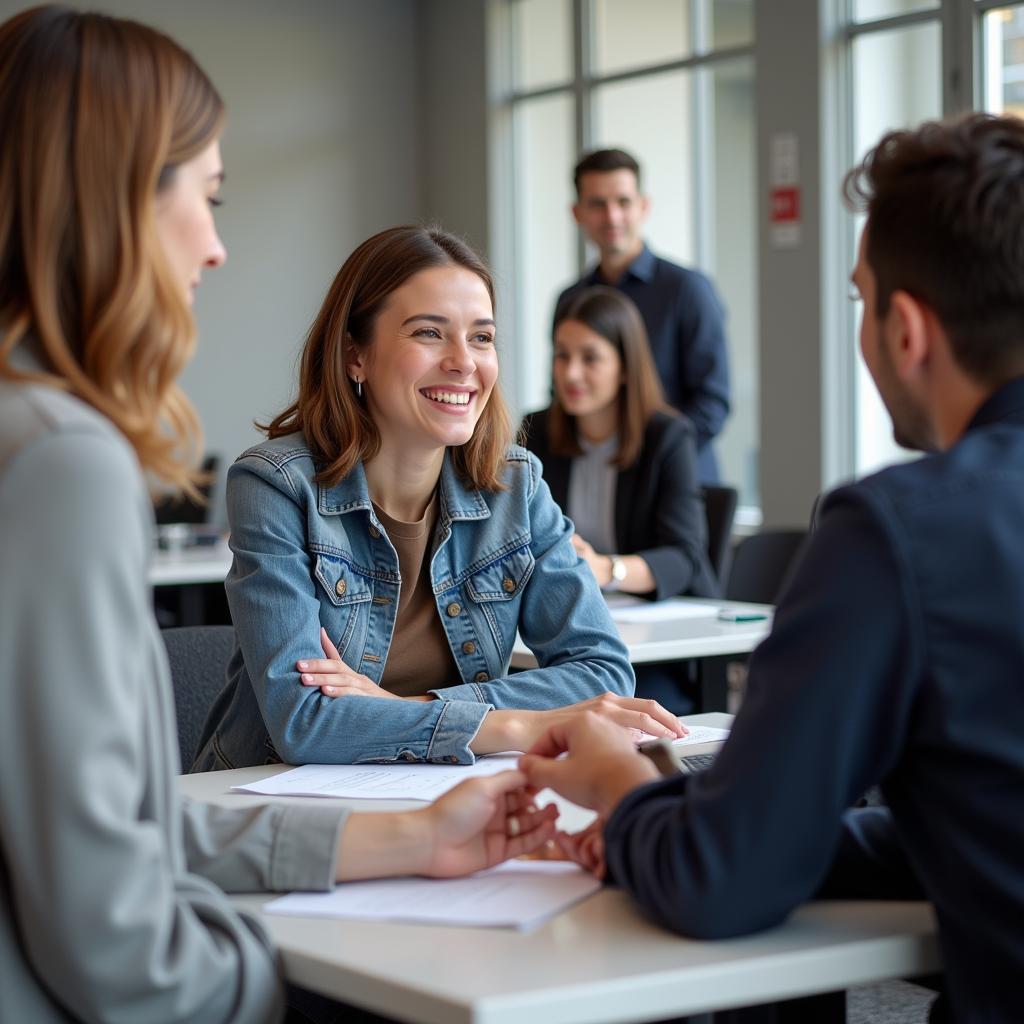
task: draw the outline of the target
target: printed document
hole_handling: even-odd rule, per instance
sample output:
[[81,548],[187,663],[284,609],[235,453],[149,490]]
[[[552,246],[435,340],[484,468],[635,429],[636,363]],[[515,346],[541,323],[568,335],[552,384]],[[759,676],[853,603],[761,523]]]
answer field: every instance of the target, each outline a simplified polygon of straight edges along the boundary
[[265,795],[279,795],[432,801],[465,779],[491,775],[516,768],[518,755],[496,755],[480,758],[472,765],[407,764],[403,763],[344,765],[308,764],[249,784],[234,786],[232,790]]
[[672,746],[686,746],[717,741],[724,741],[729,735],[728,729],[707,726],[691,725],[687,727],[689,731],[687,735],[672,741]]
[[264,906],[264,913],[275,914],[486,927],[507,927],[521,929],[533,928],[600,889],[602,882],[572,863],[552,861],[513,860],[475,875],[457,879],[401,878],[341,883],[330,893],[293,893]]

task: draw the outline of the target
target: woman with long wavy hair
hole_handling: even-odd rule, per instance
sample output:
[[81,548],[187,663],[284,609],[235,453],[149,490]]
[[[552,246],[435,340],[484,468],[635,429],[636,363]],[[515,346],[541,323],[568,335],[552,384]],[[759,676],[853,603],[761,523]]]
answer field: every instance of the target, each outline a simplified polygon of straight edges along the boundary
[[551,836],[550,813],[530,810],[517,772],[465,784],[425,811],[359,816],[320,807],[213,808],[181,803],[176,793],[177,745],[167,659],[153,618],[146,578],[153,518],[145,474],[187,490],[196,481],[188,459],[199,449],[199,424],[174,381],[194,347],[190,300],[203,272],[226,258],[211,214],[223,176],[218,143],[224,107],[211,82],[188,54],[167,37],[134,22],[43,6],[0,24],[0,521],[0,1019],[6,1022],[95,1021],[274,1021],[285,1008],[280,965],[258,922],[236,913],[222,889],[326,889],[339,879],[406,873],[446,875],[473,871],[539,845]]

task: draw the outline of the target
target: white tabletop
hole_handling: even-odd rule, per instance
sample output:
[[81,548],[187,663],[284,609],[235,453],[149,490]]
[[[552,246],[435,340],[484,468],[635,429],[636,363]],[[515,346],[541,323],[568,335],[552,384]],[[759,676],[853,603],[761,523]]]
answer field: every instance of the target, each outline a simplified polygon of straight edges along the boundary
[[[667,618],[646,622],[619,622],[612,618],[629,652],[630,663],[636,664],[749,653],[769,634],[774,606],[721,600],[690,598],[675,598],[670,604],[691,608],[707,608],[707,616],[695,617],[688,612],[676,618]],[[512,667],[522,669],[535,668],[538,661],[518,636],[511,660]],[[753,617],[745,621],[731,622],[723,621],[717,616],[723,610]]]
[[[929,904],[882,902],[820,902],[800,907],[784,925],[745,939],[703,943],[680,938],[650,923],[620,890],[605,889],[532,932],[274,916],[260,917],[283,952],[286,973],[295,983],[388,1016],[433,1024],[595,1024],[657,1019],[821,993],[871,981],[930,972],[940,968],[934,916]],[[228,787],[285,769],[260,767],[182,777],[181,790],[191,796],[238,807],[271,799],[230,793]],[[236,897],[236,905],[257,914],[270,895]],[[348,804],[368,811],[410,805],[349,800]],[[729,716],[710,714],[683,719],[693,723],[724,724]]]
[[174,551],[155,550],[150,567],[149,581],[152,586],[202,584],[223,582],[231,566],[232,556],[226,540],[222,540],[212,545],[197,545]]

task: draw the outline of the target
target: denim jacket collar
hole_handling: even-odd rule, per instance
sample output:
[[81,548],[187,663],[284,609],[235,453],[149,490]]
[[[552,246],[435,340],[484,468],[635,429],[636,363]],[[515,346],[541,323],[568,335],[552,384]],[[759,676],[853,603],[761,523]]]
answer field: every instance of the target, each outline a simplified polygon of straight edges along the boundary
[[[466,520],[482,520],[490,517],[491,511],[482,493],[477,489],[468,489],[460,480],[454,468],[450,450],[446,450],[440,476],[440,523],[445,528],[451,521]],[[364,510],[368,512],[373,523],[380,526],[373,509],[363,464],[359,462],[343,480],[333,487],[319,486],[318,509],[321,515],[340,515],[357,510]]]

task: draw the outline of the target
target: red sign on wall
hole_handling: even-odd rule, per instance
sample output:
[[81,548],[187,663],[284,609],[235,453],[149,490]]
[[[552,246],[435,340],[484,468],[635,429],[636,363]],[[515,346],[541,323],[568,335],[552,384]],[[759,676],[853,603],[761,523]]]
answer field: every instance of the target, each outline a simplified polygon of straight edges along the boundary
[[771,220],[773,224],[786,224],[800,221],[800,190],[796,187],[786,186],[771,189]]

